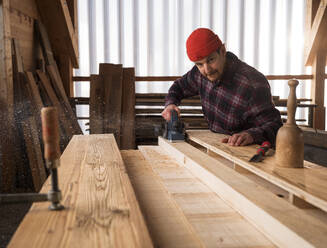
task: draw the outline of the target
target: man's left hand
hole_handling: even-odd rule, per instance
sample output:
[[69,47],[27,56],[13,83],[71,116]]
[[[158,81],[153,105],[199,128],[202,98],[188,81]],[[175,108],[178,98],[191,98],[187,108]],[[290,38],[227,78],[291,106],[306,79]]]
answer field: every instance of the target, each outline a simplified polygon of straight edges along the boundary
[[221,142],[226,143],[232,146],[244,146],[248,145],[253,144],[254,140],[250,133],[245,132],[241,132],[239,133],[234,134],[228,138],[225,138],[221,140],[223,141]]

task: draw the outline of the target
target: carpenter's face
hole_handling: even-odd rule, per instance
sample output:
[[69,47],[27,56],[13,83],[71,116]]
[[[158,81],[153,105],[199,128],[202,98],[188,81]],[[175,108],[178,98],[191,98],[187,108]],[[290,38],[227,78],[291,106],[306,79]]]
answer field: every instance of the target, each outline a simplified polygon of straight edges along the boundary
[[226,50],[224,45],[223,44],[219,50],[219,51],[212,52],[212,53],[203,59],[198,61],[195,61],[195,64],[199,70],[201,74],[207,78],[212,82],[218,79],[221,79],[223,72],[225,61]]

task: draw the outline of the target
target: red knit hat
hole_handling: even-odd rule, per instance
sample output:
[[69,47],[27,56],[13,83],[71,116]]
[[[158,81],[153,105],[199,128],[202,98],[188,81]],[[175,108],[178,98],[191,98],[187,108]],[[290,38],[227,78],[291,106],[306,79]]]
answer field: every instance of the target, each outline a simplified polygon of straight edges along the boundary
[[190,60],[192,61],[196,61],[200,60],[204,58],[216,50],[221,47],[222,43],[218,36],[209,29],[205,28],[199,28],[195,30],[194,30],[188,38],[186,42],[186,46],[187,54]]

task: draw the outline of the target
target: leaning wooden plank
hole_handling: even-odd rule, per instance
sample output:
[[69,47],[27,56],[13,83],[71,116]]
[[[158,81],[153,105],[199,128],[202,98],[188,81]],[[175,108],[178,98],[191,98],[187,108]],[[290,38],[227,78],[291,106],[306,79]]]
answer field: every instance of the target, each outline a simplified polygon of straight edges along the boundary
[[52,45],[57,54],[68,54],[73,64],[74,68],[78,68],[79,61],[78,46],[77,34],[74,29],[67,4],[65,0],[37,0],[36,2],[41,15],[42,20],[49,34],[49,38]]
[[63,101],[63,106],[64,106],[66,110],[66,114],[71,121],[72,126],[74,129],[74,133],[72,134],[82,134],[81,128],[80,127],[78,123],[77,117],[73,111],[66,94],[60,75],[55,66],[51,65],[50,65],[46,67],[49,74],[54,88],[57,93],[57,94]]
[[121,149],[135,149],[135,72],[134,68],[123,68],[122,92],[122,106],[121,121],[122,119],[121,126]]
[[184,142],[178,143],[171,143],[160,137],[159,140],[159,145],[164,149],[180,163],[187,167],[193,173],[235,209],[238,211],[252,223],[265,233],[276,245],[284,247],[325,247],[327,240],[327,224],[310,216],[304,211],[281,199],[269,191],[259,186],[249,179],[227,167],[222,163],[209,156],[190,145]]
[[157,174],[152,169],[149,163],[145,160],[140,151],[134,150],[130,150],[126,151],[121,151],[122,156],[129,176],[146,221],[155,247],[203,247],[204,245],[193,228],[188,222],[183,213],[169,194]]
[[93,74],[89,77],[91,77],[90,86],[90,98],[89,102],[90,116],[90,134],[100,134],[104,133],[103,121],[104,115],[104,104],[103,100],[104,94],[103,89],[104,85],[103,84],[103,80],[102,76],[98,75],[93,75]]
[[153,170],[160,178],[173,201],[180,207],[187,219],[203,242],[206,247],[276,247],[261,232],[252,225],[243,217],[233,209],[186,168],[178,164],[165,150],[158,146],[138,146],[139,149],[151,166]]
[[310,163],[304,161],[304,168],[279,168],[275,166],[275,160],[274,156],[266,157],[261,163],[252,163],[248,162],[253,155],[255,154],[257,146],[233,147],[223,143],[221,141],[226,135],[215,133],[208,130],[193,130],[187,132],[189,139],[226,158],[247,169],[261,177],[295,195],[300,198],[321,209],[327,212],[327,192],[324,190],[327,186],[327,168],[321,167],[321,166],[313,168]]
[[121,118],[122,94],[122,65],[106,64],[100,64],[99,68],[99,72],[102,77],[103,75],[104,85],[104,133],[114,133],[117,143],[118,147],[120,147],[120,140]]
[[[48,211],[48,203],[34,203],[18,228],[8,247],[125,247],[152,247],[151,240],[128,177],[120,154],[112,134],[106,135],[90,135],[86,136],[80,135],[74,136],[61,157],[61,166],[58,170],[59,174],[59,183],[62,194],[65,211]],[[48,179],[41,191],[46,193],[50,188],[50,179]]]
[[[65,111],[62,106],[54,91],[48,78],[45,73],[37,69],[37,73],[40,79],[42,84],[46,91],[47,95],[48,95],[51,102],[58,110],[60,123],[61,123],[65,132],[66,138],[67,139],[64,139],[69,141],[71,139],[74,132],[74,129],[71,123],[72,120],[67,117],[64,112]],[[68,144],[68,141],[64,143]]]
[[[14,72],[15,92],[16,90],[15,99],[16,110],[18,113],[16,116],[17,121],[17,125],[21,128],[22,135],[24,139],[25,146],[28,162],[29,167],[32,178],[34,189],[37,193],[39,191],[46,178],[45,168],[43,165],[43,161],[40,143],[38,133],[39,129],[35,120],[34,114],[36,114],[35,109],[33,105],[33,101],[31,92],[26,81],[23,62],[22,57],[20,52],[20,48],[18,40],[14,39],[12,40],[13,50],[13,68]],[[22,170],[18,173],[22,174]]]
[[45,169],[44,162],[42,156],[41,147],[39,141],[38,133],[36,129],[36,123],[33,117],[29,117],[28,120],[22,122],[23,133],[24,135],[24,139],[26,147],[30,170],[31,171],[34,189],[38,193],[41,188],[47,177]]

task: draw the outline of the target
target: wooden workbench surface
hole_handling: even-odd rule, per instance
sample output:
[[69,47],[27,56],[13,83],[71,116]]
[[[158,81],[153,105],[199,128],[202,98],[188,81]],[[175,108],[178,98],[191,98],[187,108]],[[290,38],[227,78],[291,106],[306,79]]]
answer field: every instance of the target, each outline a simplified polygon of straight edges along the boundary
[[231,207],[186,168],[180,165],[160,147],[156,146],[141,146],[139,151],[122,151],[122,156],[145,218],[155,246],[158,247],[263,247],[267,248],[276,246],[256,228]]
[[263,161],[258,163],[248,162],[249,160],[256,152],[258,145],[254,145],[242,147],[236,147],[230,146],[221,142],[222,138],[226,137],[226,135],[215,133],[208,130],[189,130],[187,133],[190,140],[208,149],[208,151],[213,152],[252,172],[274,184],[280,187],[315,206],[327,212],[327,191],[325,190],[327,187],[327,168],[305,161],[304,162],[304,168],[287,168],[277,167],[276,165],[274,156],[266,156]]
[[[185,142],[174,144],[159,137],[159,146],[140,146],[139,150],[119,151],[112,134],[102,135],[74,136],[61,158],[61,166],[59,170],[59,184],[62,191],[65,211],[53,212],[48,210],[49,203],[34,203],[11,240],[9,247],[179,247],[290,247],[324,247],[327,242],[327,226],[322,219],[317,218],[283,200],[227,166],[218,160],[211,157]],[[49,179],[42,188],[41,192],[47,192],[51,188]],[[243,156],[251,156],[244,149]]]
[[[9,247],[79,247],[141,247],[153,247],[149,234],[129,180],[118,148],[112,134],[102,135],[74,136],[61,157],[61,166],[58,170],[59,174],[59,184],[63,198],[62,202],[65,207],[63,211],[48,211],[49,203],[45,202],[33,204],[10,242]],[[50,188],[49,177],[41,191],[46,194]]]

